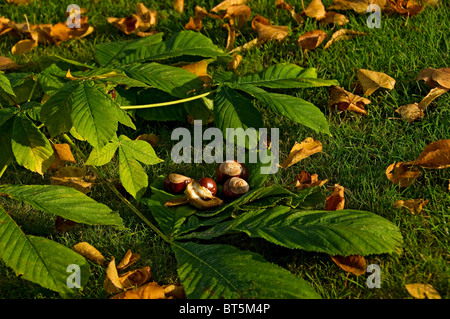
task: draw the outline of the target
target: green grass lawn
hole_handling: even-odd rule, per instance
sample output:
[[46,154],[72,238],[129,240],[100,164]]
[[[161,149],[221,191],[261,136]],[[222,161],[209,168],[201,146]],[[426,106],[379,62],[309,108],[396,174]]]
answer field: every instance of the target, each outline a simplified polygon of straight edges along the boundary
[[[322,46],[305,54],[296,45],[299,36],[318,27],[331,35],[331,26],[325,27],[310,19],[300,26],[284,11],[276,12],[275,1],[249,1],[253,13],[269,18],[273,25],[288,25],[293,33],[282,43],[272,42],[243,53],[243,60],[237,71],[242,74],[256,71],[276,63],[286,62],[317,69],[320,78],[337,79],[343,88],[350,90],[358,69],[362,68],[386,73],[396,79],[395,90],[380,89],[370,96],[371,103],[367,106],[368,114],[338,113],[327,108],[328,88],[320,88],[285,91],[313,103],[320,108],[329,120],[331,135],[317,134],[307,128],[275,115],[261,104],[255,104],[263,112],[266,126],[280,128],[280,158],[285,158],[294,144],[310,136],[322,141],[324,151],[270,177],[266,183],[288,185],[301,170],[318,174],[320,179],[328,179],[328,186],[339,184],[345,187],[346,208],[369,211],[381,215],[398,225],[404,238],[404,251],[400,256],[380,255],[366,256],[367,263],[381,266],[381,289],[369,289],[366,285],[367,275],[357,276],[344,272],[327,255],[280,248],[262,241],[250,239],[244,235],[221,238],[219,242],[234,243],[241,248],[257,251],[270,261],[278,264],[310,282],[323,298],[380,299],[412,298],[403,286],[408,283],[430,283],[444,299],[449,297],[449,269],[448,220],[450,208],[450,194],[449,189],[450,169],[428,170],[411,186],[401,190],[386,178],[385,171],[391,163],[414,160],[428,143],[450,137],[450,94],[446,93],[435,100],[425,111],[425,118],[418,122],[406,123],[394,111],[401,105],[420,101],[430,90],[425,84],[416,80],[419,71],[425,68],[450,67],[450,6],[427,7],[416,17],[383,14],[381,29],[368,29],[365,16],[343,11],[351,22],[344,28],[367,32],[366,36],[336,43],[326,50]],[[61,234],[54,229],[55,219],[26,206],[0,198],[0,203],[14,218],[26,233],[50,238],[69,247],[81,241],[90,242],[106,256],[115,256],[119,261],[128,249],[141,254],[139,265],[151,267],[155,281],[163,284],[177,282],[176,262],[170,247],[100,185],[92,193],[92,197],[119,211],[129,229],[117,231],[107,227],[78,225],[73,231]],[[46,64],[45,57],[55,55],[87,63],[93,59],[94,46],[101,43],[133,38],[120,32],[107,23],[106,17],[122,17],[134,13],[137,1],[79,1],[80,7],[88,9],[89,22],[96,30],[86,38],[64,42],[57,46],[40,46],[24,56],[12,56],[10,49],[19,39],[6,35],[0,36],[0,56],[10,57],[20,64],[28,64],[25,70],[39,72]],[[164,163],[146,168],[150,178],[176,172],[191,176],[214,176],[215,166],[206,164],[176,165],[170,160],[170,150],[177,142],[170,139],[171,131],[180,126],[192,127],[186,123],[137,121],[137,129],[130,137],[155,132],[161,140],[155,150]],[[15,6],[0,1],[0,15],[17,22],[24,22],[26,15],[30,23],[56,23],[65,20],[65,8],[74,1],[56,1],[40,0],[25,6]],[[172,8],[172,1],[144,1],[145,6],[159,11],[158,30],[169,36],[183,29],[197,4],[209,10],[220,1],[188,2],[184,14],[176,13]],[[13,271],[0,261],[0,298],[58,298],[57,294],[16,277]],[[49,184],[49,174],[42,177],[12,164],[2,177],[1,184]],[[87,286],[80,294],[80,298],[108,298],[102,287],[105,271],[103,267],[92,265],[92,276]],[[206,19],[201,32],[222,48],[226,46],[226,31],[216,20]],[[404,210],[395,210],[392,204],[398,199],[429,199],[420,216]],[[238,36],[236,45],[240,45],[256,37],[248,23]],[[118,172],[113,169],[107,173],[117,179]],[[301,7],[301,1],[291,1],[297,8]],[[323,0],[326,8],[332,0]]]

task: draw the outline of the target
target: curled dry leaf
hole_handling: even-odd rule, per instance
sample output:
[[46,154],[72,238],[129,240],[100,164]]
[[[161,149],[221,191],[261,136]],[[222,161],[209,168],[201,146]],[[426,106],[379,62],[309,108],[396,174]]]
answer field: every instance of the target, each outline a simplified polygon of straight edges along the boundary
[[128,267],[140,259],[140,255],[138,253],[134,253],[129,249],[126,253],[125,255],[117,266],[118,271],[119,270],[122,270]]
[[60,185],[74,188],[83,193],[86,194],[90,192],[92,188],[94,182],[96,178],[92,175],[88,175],[84,169],[76,167],[60,167],[56,173],[56,175],[51,177],[50,180],[52,185]]
[[231,60],[228,64],[228,68],[233,71],[236,70],[242,60],[242,55],[240,55],[236,53],[234,53]]
[[212,81],[212,77],[208,74],[207,69],[209,62],[208,60],[201,60],[201,61],[190,63],[182,66],[180,67],[196,75],[206,84],[210,83]]
[[418,199],[411,199],[407,200],[399,200],[395,202],[394,202],[393,206],[397,209],[405,208],[409,210],[412,214],[417,215],[418,213],[419,215],[422,210],[423,206],[427,205],[429,201],[428,200]]
[[336,107],[340,111],[349,111],[358,113],[363,114],[368,114],[364,106],[370,104],[370,100],[347,91],[341,87],[335,86],[330,86],[330,96],[328,100],[328,107]]
[[119,277],[118,271],[116,267],[115,258],[116,257],[112,256],[110,261],[108,264],[106,271],[106,276],[103,285],[104,290],[108,293],[117,293],[123,290],[125,288],[124,287]]
[[54,157],[55,159],[51,166],[50,166],[48,170],[51,171],[57,170],[61,167],[65,166],[66,162],[69,162],[76,163],[76,161],[71,151],[69,144],[63,143],[61,144],[52,144],[52,147],[54,151]]
[[343,14],[332,11],[327,11],[325,17],[319,20],[322,25],[332,24],[342,26],[348,23],[349,21],[349,19],[344,15]]
[[134,289],[130,289],[122,292],[111,297],[111,299],[167,299],[167,296],[165,294],[164,288],[155,282],[150,282]]
[[57,216],[55,223],[55,228],[58,232],[62,233],[67,232],[73,229],[78,223],[67,219],[62,218],[61,216]]
[[308,32],[299,37],[298,42],[299,46],[305,50],[312,50],[318,47],[324,40],[327,36],[327,35],[324,31],[320,30],[316,30]]
[[385,73],[373,71],[365,69],[357,69],[357,76],[362,86],[363,90],[365,96],[368,96],[381,87],[390,90],[394,88],[396,80]]
[[152,147],[156,147],[158,143],[159,139],[157,135],[153,133],[149,134],[142,134],[137,137],[136,140],[143,140],[149,143]]
[[419,109],[423,110],[427,108],[430,103],[438,97],[447,92],[449,89],[442,87],[436,87],[432,89],[431,89],[429,93],[427,95],[418,105]]
[[37,41],[30,39],[23,39],[25,40],[21,40],[14,45],[11,50],[11,53],[15,55],[21,55],[27,53],[31,51],[36,47],[37,47],[38,43]]
[[287,168],[312,155],[318,153],[322,151],[322,146],[321,142],[310,137],[309,137],[300,143],[296,142],[292,148],[288,156],[279,166],[283,168]]
[[424,298],[433,299],[441,299],[441,297],[439,294],[432,285],[428,284],[417,283],[413,283],[411,284],[405,284],[405,287],[409,294],[413,297],[417,299],[426,299]]
[[0,36],[13,30],[14,28],[14,22],[11,21],[11,20],[4,17],[0,17]]
[[318,179],[318,174],[310,174],[305,171],[301,171],[301,173],[296,176],[294,181],[293,184],[295,184],[294,187],[300,190],[310,187],[321,186],[322,186],[329,180],[326,180],[322,181]]
[[419,119],[423,118],[425,115],[423,111],[419,108],[419,104],[417,103],[414,103],[410,104],[404,105],[396,109],[395,112],[399,113],[404,121],[411,123],[412,122]]
[[406,165],[402,162],[398,162],[390,165],[386,170],[386,175],[389,180],[396,184],[400,187],[409,187],[421,174],[421,170],[417,167],[410,167]]
[[413,161],[405,163],[405,165],[412,166],[419,166],[428,169],[441,169],[450,167],[450,139],[441,140],[435,141],[427,145],[417,158]]
[[107,261],[106,260],[104,256],[93,246],[90,244],[86,242],[81,242],[75,245],[74,245],[72,249],[84,257],[100,265],[105,265]]
[[423,10],[424,6],[417,1],[415,0],[388,0],[388,4],[387,9],[388,12],[395,12],[402,15],[413,16],[417,15]]
[[246,0],[225,0],[217,5],[213,8],[211,10],[212,12],[217,13],[224,10],[227,10],[228,7],[238,5],[244,4],[248,1]]
[[437,69],[431,68],[428,68],[421,70],[418,75],[417,80],[419,81],[423,80],[428,85],[432,87],[436,87],[440,86],[444,88],[450,89],[450,68],[443,68]]
[[276,8],[278,9],[285,10],[289,12],[290,12],[292,18],[299,23],[303,23],[303,20],[301,16],[303,14],[295,12],[295,7],[292,5],[288,3],[287,3],[283,0],[277,0],[275,4]]
[[173,5],[174,10],[179,13],[182,13],[184,10],[184,0],[174,0]]
[[352,10],[358,13],[366,13],[367,9],[370,4],[374,4],[379,5],[382,10],[386,7],[387,3],[388,0],[333,0],[333,1],[332,5],[327,9],[338,10]]
[[335,184],[333,188],[333,193],[329,196],[326,198],[325,209],[326,210],[330,211],[343,210],[345,206],[345,198],[344,194],[345,188],[339,184]]
[[267,41],[274,40],[281,42],[287,37],[289,33],[289,29],[287,26],[283,26],[271,25],[270,22],[268,24],[266,23],[267,19],[261,19],[256,16],[252,21],[252,26],[254,30],[258,33],[258,39],[259,43],[263,43]]
[[346,257],[340,256],[331,256],[331,259],[340,267],[344,270],[358,276],[365,274],[367,268],[366,261],[364,257],[360,255],[351,255]]
[[131,34],[135,34],[141,37],[148,36],[158,32],[155,30],[149,30],[153,27],[157,25],[158,15],[157,11],[149,9],[143,4],[139,3],[136,8],[136,13],[131,16],[122,18],[110,17],[107,18],[107,22],[111,24],[128,35]]
[[0,71],[6,71],[4,70],[14,69],[20,66],[14,62],[14,61],[9,58],[2,56],[0,56]]
[[311,18],[316,18],[314,19],[320,20],[326,17],[326,11],[324,6],[321,0],[312,0],[305,10],[304,11],[305,15]]
[[332,34],[331,38],[326,44],[324,48],[325,49],[329,48],[332,44],[338,41],[343,40],[348,40],[352,39],[357,36],[363,36],[367,34],[364,32],[357,31],[348,29],[341,29]]
[[162,286],[164,290],[165,295],[170,299],[172,297],[178,299],[184,299],[186,298],[186,294],[183,287],[184,286],[171,284],[172,285],[164,285]]
[[123,288],[123,289],[127,289],[137,287],[139,287],[147,283],[151,280],[152,276],[151,270],[149,266],[145,266],[138,269],[129,271],[119,276],[119,280],[121,281]]

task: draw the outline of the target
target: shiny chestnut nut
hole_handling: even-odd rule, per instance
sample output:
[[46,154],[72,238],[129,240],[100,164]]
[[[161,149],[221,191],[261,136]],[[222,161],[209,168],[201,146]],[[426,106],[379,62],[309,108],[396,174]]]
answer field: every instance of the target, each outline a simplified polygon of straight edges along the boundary
[[174,193],[174,194],[183,192],[188,184],[192,181],[192,178],[190,178],[180,174],[169,174],[164,180],[164,186],[169,193]]
[[202,177],[204,178],[200,178],[197,182],[202,186],[206,188],[210,191],[213,196],[215,196],[217,192],[217,187],[216,183],[213,179],[206,177]]
[[223,195],[228,198],[233,199],[233,198],[237,198],[247,193],[250,189],[250,187],[248,183],[244,179],[237,177],[231,177],[233,178],[229,179],[224,183],[223,188]]
[[224,182],[233,177],[238,177],[247,180],[249,176],[249,172],[247,167],[243,164],[240,163],[236,161],[225,161],[217,166],[216,171],[216,180],[220,183]]

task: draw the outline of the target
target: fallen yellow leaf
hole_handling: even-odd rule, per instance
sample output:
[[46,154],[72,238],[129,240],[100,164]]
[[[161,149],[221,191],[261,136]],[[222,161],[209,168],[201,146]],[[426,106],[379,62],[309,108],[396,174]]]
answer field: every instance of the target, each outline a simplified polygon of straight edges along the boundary
[[105,258],[95,247],[90,244],[86,242],[81,242],[75,245],[74,245],[72,249],[84,257],[100,265],[105,265],[106,261],[107,262]]
[[346,29],[341,29],[332,34],[331,38],[326,44],[324,48],[325,49],[329,48],[332,44],[338,41],[343,40],[348,40],[352,39],[357,36],[363,36],[367,34],[364,32],[357,31]]
[[322,151],[322,145],[319,141],[309,137],[300,143],[296,142],[292,148],[288,156],[279,166],[283,168],[287,168],[310,156],[314,154]]
[[331,256],[331,259],[340,267],[344,270],[358,276],[365,274],[367,268],[366,261],[364,257],[360,255],[351,255],[346,257],[340,256]]
[[324,41],[327,36],[327,35],[324,31],[320,30],[315,30],[307,32],[306,33],[299,37],[298,42],[299,46],[305,50],[312,50],[316,48]]
[[395,79],[382,72],[378,72],[365,69],[357,69],[357,76],[363,88],[364,94],[366,96],[368,96],[381,87],[391,90],[395,87]]
[[449,89],[442,87],[436,87],[430,90],[430,91],[424,99],[418,104],[418,108],[422,110],[425,110],[430,103],[435,99],[441,95],[447,92]]
[[174,0],[173,5],[174,10],[179,13],[182,13],[184,10],[184,0]]
[[326,13],[325,8],[321,0],[312,0],[305,10],[304,11],[304,12],[308,17],[313,18],[320,20],[326,17]]
[[411,123],[412,122],[425,116],[424,111],[419,108],[419,104],[417,103],[414,103],[410,104],[404,105],[398,108],[395,112],[399,113],[404,121]]
[[432,285],[428,284],[417,283],[414,283],[410,284],[405,284],[406,289],[410,295],[417,299],[426,299],[424,298],[433,299],[441,299],[441,297],[439,294]]
[[332,108],[335,107],[340,111],[349,111],[358,113],[363,114],[368,114],[364,106],[371,103],[371,101],[365,98],[349,92],[342,88],[337,86],[330,86],[330,96],[328,100],[328,107]]
[[427,68],[420,71],[417,78],[418,81],[423,80],[428,85],[432,87],[436,87],[440,86],[445,88],[450,89],[450,68],[445,68],[437,69],[431,68]]
[[417,158],[413,161],[405,163],[407,165],[411,165],[418,166],[429,169],[441,169],[450,167],[450,139],[441,140],[435,141],[427,145]]
[[323,180],[325,181],[318,180],[318,174],[310,174],[305,171],[301,171],[301,173],[296,175],[294,182],[294,187],[300,190],[305,188],[318,186],[322,186],[329,180]]
[[386,170],[386,174],[387,178],[393,182],[394,184],[398,184],[399,187],[405,187],[410,186],[421,174],[421,170],[417,167],[409,167],[402,162],[397,162],[399,163],[390,164]]
[[399,200],[395,202],[394,202],[393,206],[397,209],[405,208],[409,210],[412,214],[417,215],[418,213],[419,215],[422,210],[423,206],[425,206],[428,204],[428,200],[418,199],[411,199],[407,200]]

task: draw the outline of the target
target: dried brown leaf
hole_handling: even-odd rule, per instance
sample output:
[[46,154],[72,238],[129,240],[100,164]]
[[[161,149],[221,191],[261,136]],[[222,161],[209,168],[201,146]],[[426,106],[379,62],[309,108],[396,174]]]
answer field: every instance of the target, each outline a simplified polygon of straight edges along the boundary
[[164,285],[162,286],[164,290],[166,297],[170,298],[172,297],[176,299],[184,299],[186,298],[186,294],[184,290],[184,287],[180,285],[176,285],[172,284],[170,285]]
[[104,256],[93,246],[90,244],[86,242],[81,242],[75,245],[74,245],[72,249],[84,257],[100,265],[105,265],[107,261],[106,260]]
[[60,185],[74,188],[83,193],[86,194],[90,192],[92,188],[94,182],[96,178],[91,175],[87,175],[85,170],[81,168],[75,167],[66,166],[64,167],[60,167],[56,173],[56,175],[50,178],[51,184],[54,185]]
[[371,95],[375,91],[381,87],[390,90],[394,88],[396,80],[385,73],[373,71],[365,69],[357,69],[357,76],[363,88],[364,95],[367,96]]
[[131,288],[134,288],[139,287],[147,283],[151,280],[152,276],[151,270],[149,266],[145,266],[138,269],[132,270],[120,275],[119,278],[124,290]]
[[217,13],[221,11],[227,10],[227,8],[231,6],[244,4],[248,1],[246,0],[226,0],[216,5],[213,9],[212,7],[211,12]]
[[296,142],[293,147],[292,147],[288,156],[279,166],[283,168],[287,168],[312,155],[318,153],[322,151],[322,146],[321,142],[310,137],[309,137],[300,143]]
[[299,37],[298,42],[299,46],[305,50],[312,50],[316,48],[324,41],[327,36],[327,35],[324,31],[320,30],[315,30],[307,32],[306,33]]
[[19,55],[27,53],[33,50],[38,44],[38,42],[34,40],[30,39],[23,39],[25,40],[21,40],[14,45],[11,50],[12,54],[17,55]]
[[375,4],[379,5],[382,10],[386,7],[387,3],[387,0],[334,0],[332,4],[328,9],[335,10],[353,10],[358,13],[366,13],[367,8],[371,4]]
[[402,162],[398,162],[390,165],[386,170],[386,174],[387,178],[393,182],[394,184],[398,184],[399,187],[405,187],[410,186],[421,174],[421,170],[417,167],[409,167]]
[[169,207],[177,206],[187,204],[189,203],[189,201],[187,197],[177,197],[175,198],[170,200],[165,203],[164,206]]
[[305,10],[304,11],[304,12],[308,17],[313,18],[320,20],[326,17],[326,11],[324,6],[321,0],[312,0]]
[[405,208],[409,210],[412,214],[417,215],[422,211],[423,206],[427,205],[429,201],[428,200],[418,199],[410,199],[406,200],[399,200],[395,202],[394,202],[393,206],[397,209]]
[[127,290],[111,297],[111,299],[167,299],[167,296],[165,294],[164,288],[155,282],[149,282],[149,283],[134,289]]
[[362,275],[366,273],[366,267],[367,269],[366,261],[364,257],[360,255],[351,255],[346,257],[340,256],[331,256],[331,259],[340,267],[344,270],[358,276]]
[[322,186],[329,180],[325,180],[323,181],[318,179],[318,174],[310,174],[305,171],[301,171],[301,173],[296,176],[293,183],[295,184],[294,187],[300,190],[310,187],[321,186]]
[[412,166],[418,166],[429,169],[441,169],[450,167],[450,139],[441,140],[435,141],[427,145],[417,158],[413,161],[405,163],[405,165]]
[[261,43],[272,40],[276,40],[280,42],[281,42],[288,36],[289,32],[289,28],[286,26],[269,25],[262,23],[258,21],[253,21],[252,24],[256,30],[258,34],[258,39],[260,43]]
[[364,106],[370,104],[370,100],[347,91],[341,87],[335,86],[330,86],[330,96],[328,100],[328,107],[332,108],[335,107],[340,111],[347,111],[354,112],[362,114],[368,114]]
[[51,171],[59,169],[61,167],[65,166],[65,163],[68,162],[76,163],[76,161],[71,151],[69,144],[63,143],[61,144],[52,144],[52,147],[54,151],[54,155],[55,159],[51,166],[50,166],[48,170]]
[[57,216],[55,223],[55,228],[58,232],[63,233],[72,230],[78,223],[75,222],[67,219],[62,218],[61,216]]
[[430,90],[430,91],[424,99],[418,104],[418,108],[422,110],[425,110],[431,102],[448,91],[449,89],[441,87],[436,87]]
[[438,69],[430,68],[425,68],[419,72],[417,79],[418,81],[423,80],[428,85],[432,87],[438,87],[440,86],[444,88],[450,89],[450,68],[442,68]]
[[153,133],[149,134],[142,134],[137,137],[136,140],[143,140],[149,143],[152,147],[156,147],[158,144],[159,139],[157,135]]
[[419,108],[419,104],[417,103],[413,103],[411,104],[407,104],[400,107],[394,111],[400,114],[403,120],[410,123],[416,120],[423,118],[425,115],[423,111]]
[[126,253],[125,255],[117,266],[118,271],[119,270],[122,270],[128,267],[140,259],[140,255],[138,253],[134,253],[129,249]]
[[343,210],[345,206],[345,199],[344,192],[345,188],[339,184],[335,184],[333,188],[333,192],[331,195],[326,198],[325,209],[326,210],[330,211]]
[[331,38],[326,44],[324,48],[325,49],[329,48],[332,44],[338,41],[344,40],[348,40],[352,39],[357,36],[363,36],[367,34],[364,32],[357,31],[348,29],[340,29],[332,34]]
[[116,267],[115,258],[116,257],[112,256],[106,270],[106,275],[105,279],[103,283],[103,287],[106,292],[110,294],[114,293],[118,293],[124,289],[124,287],[119,277],[118,271]]
[[234,71],[235,70],[236,70],[240,63],[242,59],[242,55],[241,55],[234,53],[232,57],[232,59],[228,64],[229,69]]
[[417,283],[414,283],[410,284],[405,284],[405,287],[409,294],[413,297],[417,299],[442,299],[438,292],[436,290],[432,285],[428,284]]
[[14,61],[9,58],[2,56],[0,56],[0,71],[6,71],[4,70],[14,69],[18,67],[19,65],[14,62]]
[[349,21],[349,19],[344,15],[343,14],[332,11],[327,11],[325,17],[319,20],[322,25],[332,24],[342,26],[348,23]]
[[184,0],[174,0],[173,5],[174,10],[179,13],[182,13],[184,10]]

